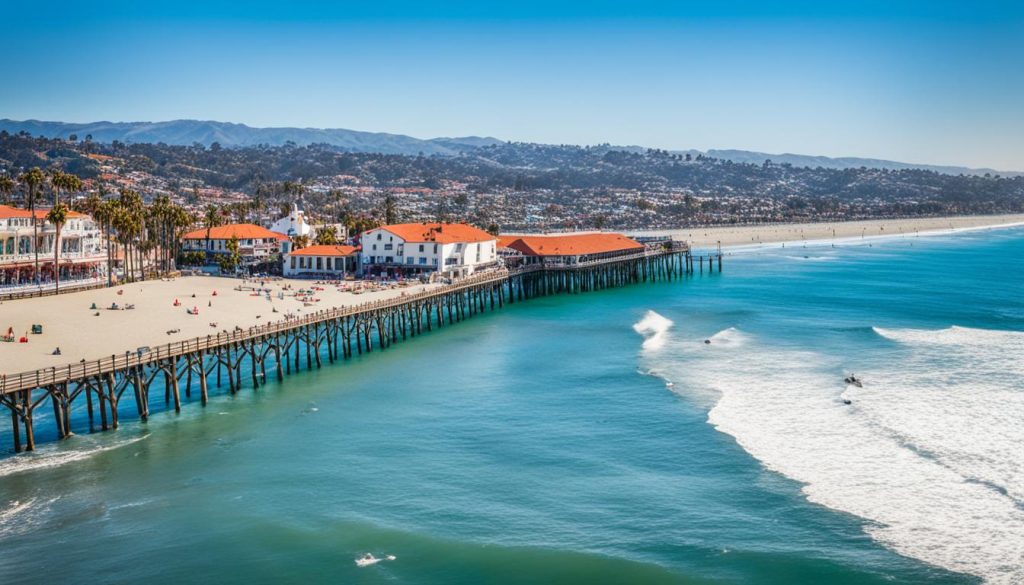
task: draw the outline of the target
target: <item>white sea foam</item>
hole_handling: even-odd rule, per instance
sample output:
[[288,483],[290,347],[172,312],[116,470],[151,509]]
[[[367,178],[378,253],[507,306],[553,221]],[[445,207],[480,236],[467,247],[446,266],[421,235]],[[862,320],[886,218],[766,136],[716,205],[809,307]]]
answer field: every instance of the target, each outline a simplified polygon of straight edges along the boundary
[[0,537],[8,537],[28,532],[35,528],[47,515],[53,503],[60,499],[60,495],[40,500],[40,498],[33,498],[23,501],[10,501],[0,509]]
[[[733,328],[716,334],[706,352],[692,350],[699,340],[665,336],[659,352],[644,352],[645,365],[673,383],[672,391],[701,401],[714,394],[708,421],[719,430],[732,435],[743,448],[769,468],[803,483],[808,500],[870,520],[865,529],[873,538],[900,553],[950,570],[978,575],[992,583],[1024,583],[1024,423],[1024,387],[1024,333],[991,331],[955,327],[941,330],[875,329],[880,335],[897,343],[891,360],[864,373],[865,387],[847,387],[842,383],[843,361],[813,352],[774,347]],[[732,344],[715,342],[716,337],[741,340]]]
[[674,323],[672,321],[653,311],[647,311],[644,317],[632,327],[634,330],[645,337],[642,348],[646,350],[656,350],[663,347],[668,331]]
[[137,442],[149,436],[143,435],[125,440],[120,440],[113,443],[95,447],[70,447],[65,444],[53,444],[37,447],[36,451],[5,459],[0,461],[0,477],[27,471],[56,467],[91,457],[97,454]]

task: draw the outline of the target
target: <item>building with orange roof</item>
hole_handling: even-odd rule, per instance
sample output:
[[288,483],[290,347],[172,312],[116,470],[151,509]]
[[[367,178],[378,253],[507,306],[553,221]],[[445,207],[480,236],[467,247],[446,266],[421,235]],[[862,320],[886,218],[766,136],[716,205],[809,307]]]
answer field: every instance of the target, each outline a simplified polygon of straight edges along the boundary
[[243,223],[241,224],[230,224],[214,227],[208,230],[204,228],[189,232],[184,235],[182,249],[186,252],[204,252],[209,262],[215,255],[228,253],[228,242],[237,237],[242,264],[250,265],[271,260],[280,254],[282,242],[288,241],[288,237],[254,224]]
[[287,277],[298,277],[302,276],[332,278],[342,278],[353,273],[358,269],[359,247],[343,245],[315,245],[288,252],[284,257],[283,274]]
[[482,269],[499,265],[496,237],[481,229],[465,224],[441,223],[406,223],[381,226],[361,233],[360,241],[362,246],[360,267],[361,273],[392,275],[399,274],[408,275],[434,272],[447,276],[465,276]]
[[573,265],[589,261],[605,259],[633,254],[644,251],[644,245],[621,234],[605,232],[546,235],[502,236],[498,242],[503,257],[511,264]]
[[[58,236],[56,227],[46,219],[49,209],[43,208],[33,211],[0,204],[0,288],[25,286],[48,285],[55,281],[55,275],[59,272],[62,284],[70,286],[85,281],[103,281],[106,277],[106,242],[91,216],[68,210],[67,219]],[[54,250],[58,245],[60,250],[55,263]],[[38,250],[38,274],[35,266]]]

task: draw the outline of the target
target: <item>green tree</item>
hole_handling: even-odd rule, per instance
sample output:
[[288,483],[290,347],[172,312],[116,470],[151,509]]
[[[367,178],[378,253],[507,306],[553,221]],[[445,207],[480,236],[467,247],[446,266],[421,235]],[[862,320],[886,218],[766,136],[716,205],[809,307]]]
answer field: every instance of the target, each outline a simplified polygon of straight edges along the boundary
[[309,237],[305,235],[296,235],[292,237],[293,248],[296,250],[304,248],[309,245]]
[[10,197],[14,190],[16,185],[16,182],[8,176],[0,176],[0,192],[3,196],[3,200],[5,203],[10,201]]
[[398,217],[396,201],[393,195],[389,194],[385,197],[384,204],[384,222],[386,225],[390,225],[398,223]]
[[337,244],[338,240],[337,228],[332,225],[330,226],[324,226],[318,230],[315,239],[315,243],[319,245],[333,245]]
[[218,255],[218,265],[222,273],[233,273],[242,260],[239,251],[239,241],[236,235],[225,243],[226,253]]

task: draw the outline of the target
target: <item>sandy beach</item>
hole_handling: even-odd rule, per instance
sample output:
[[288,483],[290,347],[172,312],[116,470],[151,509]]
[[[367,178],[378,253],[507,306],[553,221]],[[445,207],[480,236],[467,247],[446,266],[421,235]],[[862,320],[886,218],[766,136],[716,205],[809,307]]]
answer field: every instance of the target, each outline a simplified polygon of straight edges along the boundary
[[756,225],[729,227],[688,228],[679,230],[657,230],[629,233],[648,235],[671,235],[689,242],[695,248],[713,248],[719,244],[730,247],[770,243],[851,238],[903,235],[1019,224],[1024,224],[1024,215],[994,215],[928,218],[871,220],[845,222]]
[[[320,285],[324,290],[315,292],[313,297],[320,300],[310,306],[293,296],[295,290],[314,286],[313,281],[299,280],[267,281],[265,287],[273,290],[270,299],[249,290],[234,290],[239,286],[259,286],[258,282],[243,283],[240,279],[197,276],[163,281],[151,281],[111,288],[77,292],[45,297],[0,302],[0,334],[12,327],[17,338],[24,337],[34,323],[43,325],[43,334],[27,334],[29,343],[0,343],[0,373],[8,374],[108,357],[144,346],[154,346],[232,330],[237,326],[243,328],[283,320],[286,314],[300,316],[320,310],[348,306],[417,292],[436,285],[417,285],[357,294],[339,291],[335,285]],[[108,310],[114,302],[120,306],[135,305],[133,310]],[[61,348],[61,355],[50,355],[56,346]],[[199,309],[197,316],[186,313],[191,308]],[[173,306],[176,299],[180,301],[180,306]]]

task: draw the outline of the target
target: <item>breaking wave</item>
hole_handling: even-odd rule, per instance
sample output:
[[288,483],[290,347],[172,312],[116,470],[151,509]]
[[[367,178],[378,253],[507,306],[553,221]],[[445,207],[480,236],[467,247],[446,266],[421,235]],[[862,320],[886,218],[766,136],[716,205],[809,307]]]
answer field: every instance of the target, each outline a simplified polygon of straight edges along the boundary
[[17,473],[34,470],[56,467],[89,458],[99,453],[119,448],[145,439],[148,434],[124,440],[118,440],[113,443],[91,448],[81,447],[75,447],[69,448],[65,445],[54,444],[38,446],[36,451],[0,460],[0,478]]
[[643,318],[633,326],[633,330],[645,337],[642,348],[645,350],[657,350],[664,346],[668,331],[673,325],[672,321],[653,311],[647,311]]
[[690,400],[709,404],[708,421],[767,467],[804,484],[802,491],[809,501],[867,519],[864,530],[874,539],[901,554],[957,572],[977,575],[994,584],[1024,582],[1024,423],[1024,333],[952,327],[940,330],[874,329],[877,334],[897,343],[892,355],[866,372],[864,388],[844,385],[842,358],[772,345],[732,328],[714,334],[706,346],[701,339],[665,334],[659,352],[643,352],[644,365],[668,381],[671,390]]

